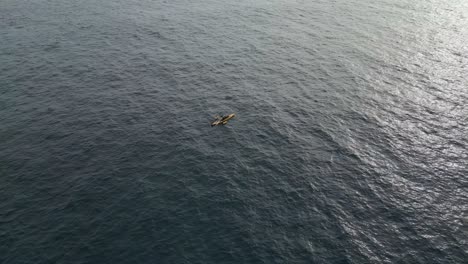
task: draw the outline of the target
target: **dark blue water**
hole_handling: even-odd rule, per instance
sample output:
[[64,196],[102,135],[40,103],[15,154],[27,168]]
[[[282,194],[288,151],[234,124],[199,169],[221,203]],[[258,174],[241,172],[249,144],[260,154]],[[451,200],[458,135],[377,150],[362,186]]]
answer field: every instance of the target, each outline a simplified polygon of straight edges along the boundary
[[[272,1],[181,0],[105,1],[1,0],[0,5],[0,263],[394,263],[468,263],[468,2],[464,0],[360,0]],[[233,112],[238,116],[226,126],[211,128],[209,123],[214,115]]]

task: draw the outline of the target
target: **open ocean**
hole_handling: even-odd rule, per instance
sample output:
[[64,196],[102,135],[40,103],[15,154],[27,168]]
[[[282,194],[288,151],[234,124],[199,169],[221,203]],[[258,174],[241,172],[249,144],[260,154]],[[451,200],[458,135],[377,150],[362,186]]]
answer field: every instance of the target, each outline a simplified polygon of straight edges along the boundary
[[[0,0],[0,264],[80,263],[235,264],[248,263],[283,264],[468,263],[468,0],[165,0],[90,0],[70,1],[48,0]],[[236,113],[237,117],[224,126],[210,127],[214,115]]]

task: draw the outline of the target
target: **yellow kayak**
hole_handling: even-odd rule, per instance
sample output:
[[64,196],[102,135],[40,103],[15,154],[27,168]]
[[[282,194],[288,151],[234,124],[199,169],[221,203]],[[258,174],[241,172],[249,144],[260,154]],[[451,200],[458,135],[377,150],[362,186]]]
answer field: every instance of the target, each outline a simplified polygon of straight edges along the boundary
[[215,126],[228,124],[227,123],[228,121],[235,117],[235,113],[224,116],[220,117],[218,115],[217,120],[216,120],[210,124],[212,125],[210,126]]

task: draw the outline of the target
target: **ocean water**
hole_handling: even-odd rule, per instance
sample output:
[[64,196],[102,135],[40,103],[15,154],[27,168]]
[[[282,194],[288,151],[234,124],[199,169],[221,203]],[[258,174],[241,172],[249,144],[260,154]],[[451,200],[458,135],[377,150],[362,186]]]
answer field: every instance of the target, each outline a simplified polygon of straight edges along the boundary
[[[45,0],[1,0],[0,5],[0,263],[357,263],[468,263],[468,0],[314,0],[200,1],[178,0],[93,0],[71,1]],[[234,112],[238,116],[224,127],[209,127],[214,115]]]

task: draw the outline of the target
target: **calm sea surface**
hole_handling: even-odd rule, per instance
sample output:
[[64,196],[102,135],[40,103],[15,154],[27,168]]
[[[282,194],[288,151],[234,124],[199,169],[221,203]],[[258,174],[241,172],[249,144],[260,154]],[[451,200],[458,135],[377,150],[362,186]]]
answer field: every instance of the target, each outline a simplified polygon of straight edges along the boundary
[[[0,0],[0,263],[8,263],[189,263],[212,264],[233,263],[355,263],[468,263],[468,0],[255,0],[198,0],[102,0],[63,1],[55,0]],[[214,115],[236,113],[238,117],[223,127],[209,127]]]

